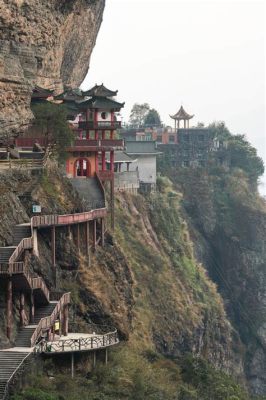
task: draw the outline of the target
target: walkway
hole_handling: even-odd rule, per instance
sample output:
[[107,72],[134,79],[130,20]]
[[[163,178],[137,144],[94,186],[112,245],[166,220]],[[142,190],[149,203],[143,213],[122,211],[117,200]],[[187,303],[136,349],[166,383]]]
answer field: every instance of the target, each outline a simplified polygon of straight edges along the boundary
[[67,336],[54,341],[41,343],[35,347],[35,353],[43,353],[51,355],[62,353],[82,352],[95,350],[104,349],[119,343],[118,335],[116,330],[102,335],[98,334],[71,333]]

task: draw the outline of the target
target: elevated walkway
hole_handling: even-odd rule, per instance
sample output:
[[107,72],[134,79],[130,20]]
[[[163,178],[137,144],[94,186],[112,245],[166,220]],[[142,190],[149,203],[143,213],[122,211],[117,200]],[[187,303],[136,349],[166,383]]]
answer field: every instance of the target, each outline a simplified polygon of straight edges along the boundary
[[71,333],[66,336],[54,341],[48,342],[42,342],[38,344],[35,348],[35,353],[43,353],[49,355],[55,355],[61,353],[86,352],[101,349],[105,349],[109,347],[119,343],[119,339],[118,337],[117,330],[112,331],[105,334],[99,334]]

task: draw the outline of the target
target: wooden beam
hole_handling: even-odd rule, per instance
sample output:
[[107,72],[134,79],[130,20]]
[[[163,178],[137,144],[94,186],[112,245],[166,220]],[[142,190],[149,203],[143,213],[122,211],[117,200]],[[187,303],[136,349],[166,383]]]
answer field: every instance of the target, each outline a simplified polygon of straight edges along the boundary
[[97,221],[95,218],[93,221],[93,246],[94,250],[96,250],[97,238]]
[[111,229],[114,230],[115,222],[115,212],[114,207],[115,209],[114,196],[114,177],[112,177],[112,180],[110,182],[111,188],[110,192],[111,200],[110,198],[111,206]]
[[51,242],[52,258],[52,264],[54,268],[56,265],[56,252],[55,245],[56,235],[55,228],[56,230],[55,226],[52,226],[51,233]]
[[86,232],[85,236],[86,240],[86,252],[87,256],[89,256],[90,246],[90,232],[89,221],[87,221],[86,224]]
[[25,297],[24,292],[21,291],[20,294],[20,325],[23,326],[24,326],[25,320]]
[[12,294],[12,277],[10,277],[8,278],[7,287],[7,335],[8,339],[11,339],[12,329],[12,309],[13,305]]
[[101,218],[101,244],[103,248],[105,244],[105,229],[104,218]]
[[35,312],[35,304],[33,291],[32,289],[30,296],[30,322],[32,323],[34,318]]

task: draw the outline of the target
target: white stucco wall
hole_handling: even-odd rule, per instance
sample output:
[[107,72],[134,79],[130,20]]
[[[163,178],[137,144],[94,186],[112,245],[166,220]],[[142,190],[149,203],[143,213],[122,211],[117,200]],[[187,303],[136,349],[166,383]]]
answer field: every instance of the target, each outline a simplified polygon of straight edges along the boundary
[[[139,178],[140,182],[157,184],[156,183],[156,156],[152,155],[141,155],[137,154],[139,155],[134,155],[133,158],[137,158],[136,162],[130,164],[130,168],[128,169],[131,171],[136,171],[137,167],[138,168],[139,174]],[[122,171],[126,171],[126,165],[122,164]]]

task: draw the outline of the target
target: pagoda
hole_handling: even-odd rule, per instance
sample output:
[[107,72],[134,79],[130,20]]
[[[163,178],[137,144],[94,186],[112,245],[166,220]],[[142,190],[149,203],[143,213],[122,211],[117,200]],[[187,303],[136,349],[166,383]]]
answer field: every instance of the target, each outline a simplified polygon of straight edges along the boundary
[[[103,85],[96,85],[88,91],[82,92],[81,100],[75,100],[75,107],[77,108],[76,119],[71,125],[74,132],[75,138],[74,143],[67,150],[69,155],[66,162],[66,173],[69,178],[87,178],[96,177],[105,185],[106,181],[110,183],[111,202],[112,212],[112,226],[114,223],[114,216],[113,212],[114,200],[114,168],[115,162],[114,155],[115,151],[124,151],[124,141],[120,139],[116,139],[115,136],[117,129],[121,128],[121,121],[118,121],[117,113],[124,107],[124,103],[117,102],[114,98],[117,94],[117,91],[113,91],[108,89]],[[62,96],[62,100],[67,104],[73,100],[67,96]],[[73,108],[73,102],[70,107]]]
[[183,121],[184,123],[184,129],[189,129],[189,120],[193,118],[195,116],[188,114],[184,109],[182,105],[179,110],[176,114],[172,115],[170,115],[171,118],[175,120],[175,133],[180,127],[180,121]]

